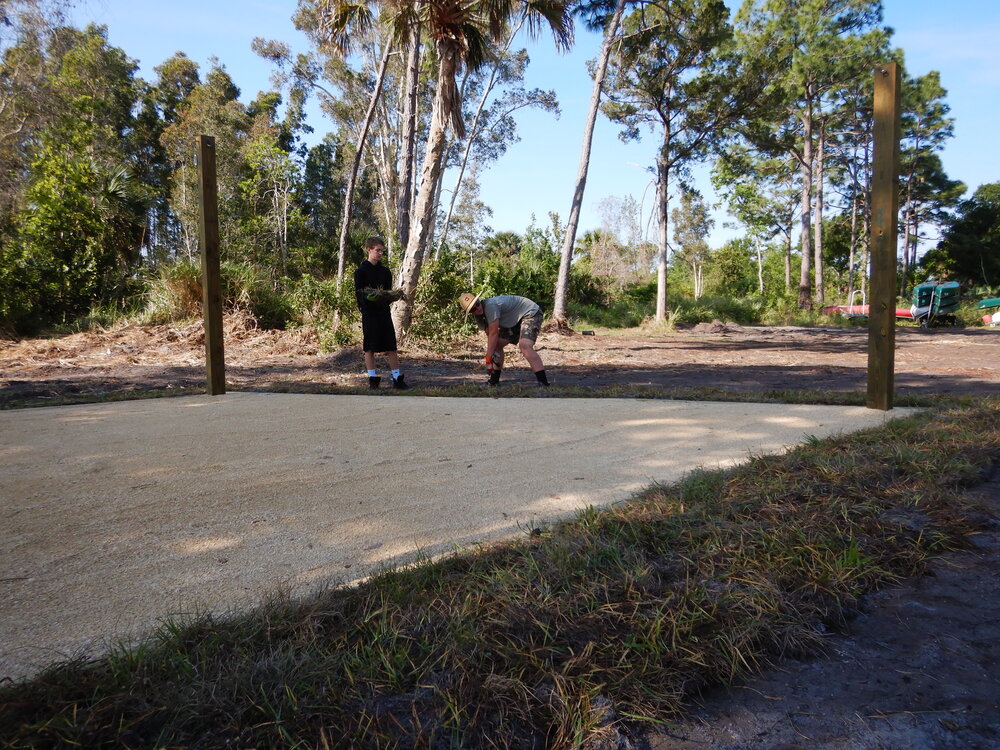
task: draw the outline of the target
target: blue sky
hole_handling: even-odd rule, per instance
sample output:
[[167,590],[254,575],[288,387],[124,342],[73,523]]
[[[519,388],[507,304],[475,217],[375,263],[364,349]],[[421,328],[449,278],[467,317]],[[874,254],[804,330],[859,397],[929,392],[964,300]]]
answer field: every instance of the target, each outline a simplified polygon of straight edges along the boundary
[[[1000,181],[1000,159],[996,155],[996,126],[1000,117],[1000,4],[992,0],[883,0],[886,24],[894,29],[893,45],[905,49],[908,74],[916,76],[939,70],[955,124],[955,135],[941,156],[949,177],[965,182],[970,192],[983,183]],[[579,27],[575,47],[569,54],[557,54],[546,36],[528,47],[533,61],[528,70],[526,86],[557,90],[562,117],[528,111],[519,118],[520,142],[481,176],[481,199],[495,211],[490,224],[496,230],[524,231],[535,216],[539,225],[546,224],[549,211],[568,216],[592,84],[585,63],[597,55],[601,39]],[[140,74],[152,80],[152,68],[177,51],[184,51],[204,69],[213,55],[223,63],[247,101],[269,87],[270,66],[250,52],[250,42],[256,36],[287,41],[296,49],[306,50],[305,40],[290,24],[295,1],[265,2],[254,0],[82,0],[74,16],[79,23],[93,21],[108,26],[110,41],[140,63]],[[654,139],[649,135],[642,143],[625,145],[617,139],[618,128],[602,117],[597,124],[580,232],[601,226],[600,203],[604,198],[632,196],[641,203],[644,221],[652,209],[653,194],[646,169],[652,162]],[[724,226],[726,217],[720,213],[711,240],[716,245],[735,234]],[[709,201],[715,199],[705,179],[698,182]],[[323,121],[311,121],[319,136],[327,130]]]

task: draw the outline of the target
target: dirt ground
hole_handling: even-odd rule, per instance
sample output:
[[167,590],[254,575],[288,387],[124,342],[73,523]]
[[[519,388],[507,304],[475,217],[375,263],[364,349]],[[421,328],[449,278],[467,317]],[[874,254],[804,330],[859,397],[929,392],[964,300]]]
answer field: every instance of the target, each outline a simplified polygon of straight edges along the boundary
[[[1000,526],[995,522],[990,533],[980,535],[977,550],[942,557],[928,576],[870,596],[848,633],[830,635],[830,653],[824,658],[786,662],[747,685],[704,697],[687,722],[666,727],[641,740],[617,746],[665,750],[778,748],[820,750],[1000,748]],[[867,329],[746,327],[717,323],[650,336],[542,334],[539,348],[554,385],[591,386],[625,385],[658,388],[714,388],[765,393],[772,390],[865,392],[867,372]],[[126,328],[47,339],[0,342],[0,407],[16,403],[50,403],[62,396],[84,396],[140,389],[195,389],[204,388],[204,344],[199,323],[181,327]],[[258,330],[245,318],[226,319],[226,375],[230,390],[269,391],[365,385],[358,348],[323,354],[309,335]],[[897,395],[983,395],[1000,393],[1000,329],[900,329],[896,329],[895,382]],[[414,386],[448,387],[483,381],[481,340],[469,339],[445,355],[403,348],[406,377]],[[978,491],[992,516],[1000,516],[1000,473]],[[529,384],[532,380],[519,357],[513,356],[504,381]]]
[[[662,335],[636,336],[543,333],[538,345],[553,384],[575,386],[631,385],[658,388],[715,388],[739,391],[799,390],[865,392],[867,379],[867,328],[744,327],[717,321]],[[144,389],[204,389],[204,341],[200,322],[184,326],[125,327],[100,333],[82,333],[54,339],[0,340],[0,407],[14,401],[43,403],[59,397]],[[225,325],[226,379],[230,390],[291,390],[321,386],[364,386],[362,358],[358,347],[321,354],[316,338],[304,333],[259,330],[245,318],[229,317]],[[895,383],[897,396],[943,394],[951,395],[1000,393],[1000,329],[924,329],[899,327],[896,332]],[[482,368],[482,341],[469,338],[445,354],[404,348],[402,352],[406,380],[416,386],[447,387],[486,380]],[[509,354],[505,383],[533,383],[519,354]]]

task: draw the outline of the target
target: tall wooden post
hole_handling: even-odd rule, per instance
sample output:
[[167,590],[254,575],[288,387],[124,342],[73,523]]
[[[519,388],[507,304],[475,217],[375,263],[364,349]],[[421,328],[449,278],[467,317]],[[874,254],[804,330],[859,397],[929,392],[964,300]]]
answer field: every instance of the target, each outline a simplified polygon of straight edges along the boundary
[[200,206],[200,236],[202,267],[203,307],[205,338],[207,389],[208,395],[220,395],[225,393],[225,377],[220,262],[215,137],[200,134],[198,138],[198,155]]
[[897,63],[887,63],[876,68],[874,75],[874,145],[871,208],[871,290],[869,298],[869,333],[867,406],[872,409],[889,410],[893,405],[896,291],[896,277],[899,151],[900,131],[900,75]]

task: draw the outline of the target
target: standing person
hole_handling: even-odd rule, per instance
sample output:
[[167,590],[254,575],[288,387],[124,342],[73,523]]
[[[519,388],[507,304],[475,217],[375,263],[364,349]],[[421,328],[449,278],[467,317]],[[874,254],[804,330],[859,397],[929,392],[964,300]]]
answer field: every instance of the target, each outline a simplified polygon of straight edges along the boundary
[[480,329],[486,332],[487,339],[485,360],[489,376],[489,385],[498,386],[504,360],[504,349],[508,344],[516,343],[540,385],[548,387],[549,383],[540,354],[534,349],[543,319],[541,308],[532,300],[516,295],[503,295],[480,300],[478,294],[465,293],[460,296],[459,303],[466,314],[473,314]]
[[354,275],[357,301],[362,320],[364,358],[370,389],[378,389],[381,380],[375,367],[375,352],[385,352],[391,369],[393,388],[408,391],[410,387],[405,381],[400,368],[396,338],[390,310],[391,303],[401,297],[401,293],[392,289],[392,275],[389,269],[380,263],[386,250],[383,240],[378,237],[369,237],[366,242],[367,258],[361,262]]

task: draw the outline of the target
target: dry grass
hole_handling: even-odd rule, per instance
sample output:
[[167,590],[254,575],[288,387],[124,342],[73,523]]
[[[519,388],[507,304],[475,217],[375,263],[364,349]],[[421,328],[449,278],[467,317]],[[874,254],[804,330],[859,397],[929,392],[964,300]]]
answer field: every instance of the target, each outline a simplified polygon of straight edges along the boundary
[[843,625],[867,591],[922,571],[930,554],[962,546],[983,518],[962,501],[962,488],[976,484],[1000,459],[1000,398],[937,409],[852,436],[811,442],[785,455],[761,457],[728,472],[696,472],[677,485],[653,487],[625,503],[532,533],[521,540],[465,551],[447,559],[384,573],[360,585],[299,602],[278,598],[249,615],[166,624],[151,640],[96,661],[58,665],[33,681],[0,690],[0,743],[5,747],[247,747],[456,748],[603,747],[629,727],[668,720],[684,710],[684,699],[707,685],[732,682],[782,655],[815,652],[823,647],[823,631]]

